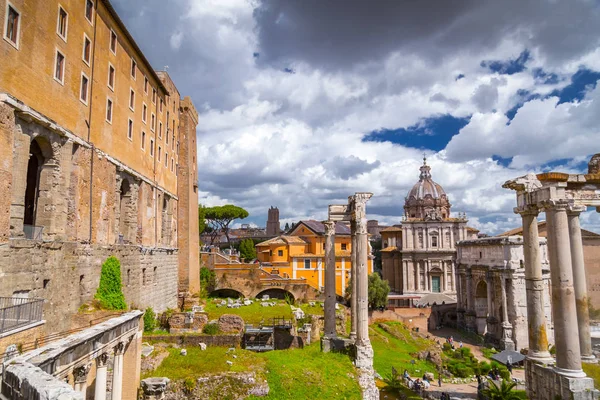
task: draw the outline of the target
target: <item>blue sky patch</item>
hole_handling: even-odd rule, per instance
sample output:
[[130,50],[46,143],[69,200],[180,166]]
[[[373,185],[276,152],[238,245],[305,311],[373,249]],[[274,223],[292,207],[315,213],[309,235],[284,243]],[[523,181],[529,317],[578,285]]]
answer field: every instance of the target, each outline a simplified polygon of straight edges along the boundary
[[447,114],[437,117],[427,118],[417,124],[407,128],[390,129],[384,128],[369,133],[361,140],[364,142],[389,142],[409,147],[437,151],[444,149],[454,135],[458,134],[461,129],[468,124],[470,117],[462,118],[458,118]]
[[549,73],[545,72],[542,68],[536,68],[532,71],[534,79],[535,78],[537,82],[544,84],[557,84],[559,81],[559,76],[553,73]]
[[492,72],[496,72],[500,74],[505,74],[510,75],[521,72],[526,69],[525,64],[530,58],[530,54],[528,50],[524,50],[517,59],[504,61],[498,60],[485,60],[480,63],[482,67],[490,69]]
[[507,158],[501,157],[497,155],[493,155],[492,158],[492,160],[497,162],[500,165],[506,168],[508,168],[512,162],[513,158],[511,157]]
[[550,95],[559,97],[559,104],[567,102],[572,102],[575,100],[579,101],[583,99],[588,88],[595,88],[598,80],[600,80],[600,72],[582,68],[577,71],[571,78],[571,84],[570,84],[562,89],[553,91]]

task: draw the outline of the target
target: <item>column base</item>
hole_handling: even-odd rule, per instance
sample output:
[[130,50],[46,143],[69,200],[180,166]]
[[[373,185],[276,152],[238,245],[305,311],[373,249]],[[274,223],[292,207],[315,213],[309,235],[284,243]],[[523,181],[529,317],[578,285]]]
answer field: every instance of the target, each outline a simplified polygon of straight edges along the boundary
[[575,370],[560,368],[555,366],[553,369],[557,374],[570,378],[584,378],[587,376],[583,370]]
[[515,343],[510,339],[502,339],[500,342],[501,348],[504,350],[508,350],[515,351],[516,349]]
[[[525,359],[525,366],[527,393],[529,399],[534,400],[562,399],[581,400],[594,400],[600,398],[600,392],[594,389],[594,382],[592,378],[586,377],[578,377],[568,376],[560,372],[560,368],[549,367],[538,364],[529,359]],[[576,373],[579,371],[567,370],[562,369],[563,372],[571,373]]]
[[362,369],[373,369],[373,361],[374,353],[370,342],[368,339],[362,341],[362,343],[358,343],[354,346],[355,350],[355,354],[354,361],[355,367]]
[[537,364],[549,365],[553,365],[555,364],[555,360],[552,356],[548,351],[540,352],[533,352],[530,350],[526,357],[528,358],[526,359]]
[[321,351],[325,353],[334,352],[346,354],[350,354],[353,352],[351,349],[353,345],[353,341],[346,339],[335,337],[331,337],[323,336],[321,339]]
[[581,358],[582,362],[586,363],[595,364],[599,362],[597,358],[594,355],[584,356],[582,354]]

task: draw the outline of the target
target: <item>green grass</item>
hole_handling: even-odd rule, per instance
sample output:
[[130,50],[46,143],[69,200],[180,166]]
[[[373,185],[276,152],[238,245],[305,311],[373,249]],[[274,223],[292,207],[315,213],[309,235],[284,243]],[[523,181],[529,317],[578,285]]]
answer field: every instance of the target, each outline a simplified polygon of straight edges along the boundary
[[491,359],[492,355],[497,354],[498,352],[496,349],[492,348],[482,347],[480,350],[485,358]]
[[[393,366],[401,375],[406,368],[411,376],[421,376],[426,372],[436,372],[436,366],[431,362],[424,360],[419,360],[414,356],[410,355],[427,349],[433,346],[434,342],[425,339],[415,338],[412,337],[409,330],[400,322],[382,322],[371,325],[370,331],[370,337],[374,352],[374,368],[380,375],[385,376],[391,372]],[[381,324],[387,326],[392,333],[387,332],[381,328]],[[410,363],[412,359],[416,362],[414,364]]]
[[[152,376],[156,376],[167,377],[172,380],[183,380],[187,378],[194,377],[209,373],[235,372],[258,371],[264,368],[265,360],[259,354],[241,349],[236,349],[234,353],[227,354],[228,349],[223,347],[208,347],[204,352],[198,347],[188,347],[186,356],[180,355],[180,349],[174,348],[168,348],[169,355],[160,365],[156,370],[147,372],[143,374],[142,379]],[[229,366],[226,362],[227,360],[232,361],[233,365]],[[237,358],[231,356],[235,354]]]
[[269,395],[260,399],[274,400],[287,399],[361,399],[361,392],[356,379],[353,365],[347,355],[331,353],[321,353],[319,343],[314,343],[302,349],[294,349],[270,352],[261,354],[267,362],[267,371],[266,376],[270,389]]
[[594,380],[595,387],[596,389],[600,389],[600,364],[582,363],[582,366],[584,371],[588,376]]
[[270,307],[265,307],[261,306],[260,302],[256,301],[252,304],[248,306],[243,306],[239,308],[228,308],[225,306],[217,307],[217,302],[219,302],[223,299],[209,299],[205,307],[209,320],[217,319],[224,314],[232,314],[239,315],[248,324],[260,324],[261,322],[265,324],[271,324],[273,318],[280,317],[284,317],[287,319],[291,319],[292,315],[290,306],[282,300],[269,300],[273,302],[277,302],[277,305]]
[[300,307],[304,312],[305,314],[310,315],[316,315],[323,316],[324,314],[324,309],[320,304],[318,301],[315,306],[311,306],[307,303],[305,304],[301,304]]

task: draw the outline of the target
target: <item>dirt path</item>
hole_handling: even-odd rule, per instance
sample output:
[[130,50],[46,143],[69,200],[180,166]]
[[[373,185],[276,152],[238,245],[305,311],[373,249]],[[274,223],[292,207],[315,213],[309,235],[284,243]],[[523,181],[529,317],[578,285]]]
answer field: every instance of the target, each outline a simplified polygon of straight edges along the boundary
[[433,338],[435,340],[437,339],[443,345],[448,337],[452,336],[455,344],[455,347],[458,348],[461,341],[464,346],[470,348],[472,353],[477,359],[479,361],[490,361],[484,357],[480,349],[480,344],[475,342],[472,338],[468,336],[463,334],[459,331],[451,328],[444,328],[428,332]]

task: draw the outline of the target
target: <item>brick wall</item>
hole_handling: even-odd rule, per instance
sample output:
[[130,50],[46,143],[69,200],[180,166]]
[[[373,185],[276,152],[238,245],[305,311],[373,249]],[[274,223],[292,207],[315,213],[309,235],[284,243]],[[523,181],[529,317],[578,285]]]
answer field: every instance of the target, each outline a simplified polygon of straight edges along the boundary
[[123,290],[128,305],[140,308],[152,307],[157,313],[177,306],[177,251],[170,249],[148,248],[131,245],[112,245],[108,246],[70,242],[47,242],[13,239],[8,244],[0,247],[0,270],[3,274],[0,296],[12,296],[15,291],[29,291],[29,297],[41,298],[45,299],[43,318],[47,321],[45,328],[46,332],[59,332],[69,330],[72,326],[72,315],[77,313],[81,305],[92,300],[98,286],[102,262],[111,255],[115,255],[121,262]]

